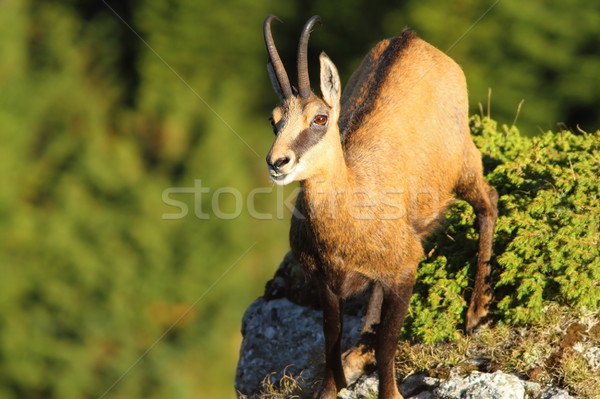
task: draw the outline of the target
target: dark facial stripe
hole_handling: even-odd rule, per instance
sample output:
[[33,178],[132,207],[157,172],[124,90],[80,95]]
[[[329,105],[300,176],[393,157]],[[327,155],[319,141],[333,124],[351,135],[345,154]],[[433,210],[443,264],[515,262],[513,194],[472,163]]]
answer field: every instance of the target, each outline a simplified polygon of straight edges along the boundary
[[372,111],[381,89],[392,67],[412,40],[416,35],[410,29],[404,29],[400,35],[389,40],[389,44],[381,54],[379,58],[375,60],[370,60],[369,65],[375,70],[366,81],[362,82],[359,92],[365,94],[356,97],[342,109],[342,113],[339,120],[340,131],[343,139],[361,126],[365,119]]
[[311,148],[318,143],[319,143],[324,136],[327,130],[327,126],[321,126],[317,127],[310,127],[305,129],[301,131],[295,139],[291,142],[290,148],[294,153],[298,161],[302,156],[305,153]]

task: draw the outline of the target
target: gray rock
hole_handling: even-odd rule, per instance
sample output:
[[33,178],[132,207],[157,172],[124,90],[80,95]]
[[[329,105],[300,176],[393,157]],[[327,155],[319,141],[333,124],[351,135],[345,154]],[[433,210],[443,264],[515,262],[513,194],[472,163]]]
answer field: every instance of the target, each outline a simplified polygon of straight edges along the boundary
[[535,382],[530,381],[522,380],[523,385],[525,390],[526,398],[538,398],[542,392],[542,388],[540,384]]
[[373,374],[368,376],[363,376],[358,379],[355,384],[346,389],[342,389],[338,394],[338,399],[356,399],[373,398],[377,398],[378,390],[378,384],[379,380],[376,374]]
[[600,371],[600,346],[592,346],[583,350],[582,355],[586,359],[588,364],[592,371]]
[[419,395],[409,397],[408,399],[435,399],[435,397],[432,392],[426,391],[424,391],[418,394]]
[[[429,377],[422,373],[415,373],[405,378],[399,385],[400,392],[405,398],[412,399],[433,399],[434,397],[432,390],[439,385],[440,380],[435,378]],[[340,399],[354,399],[377,398],[379,378],[376,372],[370,375],[361,377],[353,384],[346,389],[341,390],[337,397]]]
[[554,387],[550,387],[543,390],[541,397],[541,399],[573,399],[573,397],[569,395],[567,391]]
[[405,397],[415,397],[424,391],[431,391],[439,385],[441,380],[436,378],[430,377],[423,373],[415,373],[406,377],[399,386],[400,393]]
[[[285,298],[269,300],[260,297],[245,312],[242,323],[242,331],[243,339],[236,373],[235,386],[236,390],[245,395],[252,395],[260,390],[261,382],[268,377],[273,384],[282,378],[284,371],[290,376],[300,376],[309,383],[318,375],[323,356],[324,344],[322,328],[322,311],[295,304]],[[344,315],[343,347],[347,348],[357,340],[362,326],[362,320],[359,316]]]
[[490,374],[475,371],[465,377],[452,376],[449,380],[443,381],[434,391],[434,395],[441,399],[454,399],[458,398],[465,399],[478,399],[482,398],[493,399],[525,399],[525,391],[524,386],[521,380],[515,376],[497,372]]

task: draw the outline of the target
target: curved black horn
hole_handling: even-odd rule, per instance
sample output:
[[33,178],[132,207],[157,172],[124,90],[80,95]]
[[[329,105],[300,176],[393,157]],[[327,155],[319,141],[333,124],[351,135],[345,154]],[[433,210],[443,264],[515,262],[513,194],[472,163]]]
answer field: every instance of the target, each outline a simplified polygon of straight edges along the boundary
[[279,18],[274,15],[269,15],[265,18],[263,27],[264,33],[264,38],[269,56],[269,60],[272,66],[282,91],[284,98],[286,98],[292,95],[292,90],[288,76],[275,46],[271,31],[271,23],[274,19],[280,22],[282,22]]
[[317,22],[321,23],[321,16],[315,15],[307,21],[303,29],[299,42],[297,58],[298,78],[299,93],[301,97],[306,98],[310,96],[311,92],[308,68],[307,54],[309,37],[313,27]]

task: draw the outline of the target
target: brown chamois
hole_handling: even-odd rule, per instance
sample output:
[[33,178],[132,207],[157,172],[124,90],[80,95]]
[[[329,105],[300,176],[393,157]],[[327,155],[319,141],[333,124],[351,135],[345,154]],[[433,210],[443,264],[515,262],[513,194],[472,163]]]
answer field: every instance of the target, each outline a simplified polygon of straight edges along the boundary
[[272,181],[280,185],[300,180],[301,189],[291,223],[290,241],[293,254],[319,289],[322,306],[326,364],[323,381],[316,398],[335,398],[338,390],[347,385],[346,375],[362,371],[364,347],[356,347],[341,355],[340,340],[342,328],[341,310],[344,298],[373,286],[361,342],[373,346],[380,380],[379,398],[401,398],[395,381],[394,360],[399,334],[412,293],[418,263],[423,254],[422,239],[433,231],[456,194],[470,203],[476,212],[479,226],[479,249],[474,288],[466,317],[466,330],[471,331],[487,313],[491,297],[489,280],[493,233],[497,216],[497,193],[484,181],[481,157],[469,134],[467,92],[464,73],[453,60],[406,29],[397,37],[381,41],[368,53],[342,93],[340,79],[335,66],[325,53],[320,54],[320,98],[311,91],[307,63],[307,48],[310,31],[321,18],[314,16],[306,23],[300,37],[297,57],[298,88],[292,87],[271,35],[271,23],[275,16],[270,15],[264,21],[264,37],[269,55],[268,70],[272,84],[281,101],[273,111],[271,120],[276,138],[266,159]]

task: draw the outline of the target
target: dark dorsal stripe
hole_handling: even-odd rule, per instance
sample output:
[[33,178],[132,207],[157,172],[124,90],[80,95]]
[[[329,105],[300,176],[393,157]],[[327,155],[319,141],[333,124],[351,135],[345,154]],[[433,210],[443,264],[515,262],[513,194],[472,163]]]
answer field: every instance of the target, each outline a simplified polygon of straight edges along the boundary
[[290,148],[294,153],[298,161],[302,156],[305,153],[312,147],[321,141],[324,136],[326,132],[326,127],[310,127],[303,130],[295,137],[290,146]]
[[375,72],[368,77],[361,85],[358,89],[357,93],[364,93],[364,95],[358,95],[342,109],[342,114],[339,121],[340,130],[343,141],[363,124],[365,117],[371,113],[375,105],[376,100],[380,95],[381,89],[392,67],[412,40],[416,35],[410,29],[405,28],[400,35],[389,40],[388,45],[377,60],[372,60],[371,68],[375,68]]

